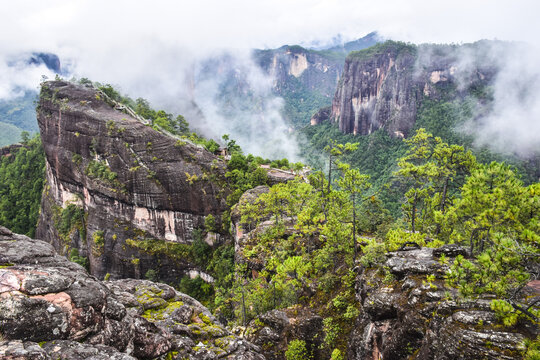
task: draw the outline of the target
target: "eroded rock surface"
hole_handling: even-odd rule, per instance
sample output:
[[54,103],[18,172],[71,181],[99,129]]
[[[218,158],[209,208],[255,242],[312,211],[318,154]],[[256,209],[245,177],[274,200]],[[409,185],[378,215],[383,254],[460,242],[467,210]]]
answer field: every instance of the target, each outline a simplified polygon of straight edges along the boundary
[[[498,323],[494,313],[491,309],[489,298],[473,301],[459,301],[455,290],[445,287],[444,275],[449,266],[440,263],[439,258],[443,253],[451,264],[454,256],[467,254],[466,249],[455,245],[446,245],[438,249],[421,248],[389,253],[385,265],[393,277],[384,279],[376,269],[362,269],[357,281],[357,295],[361,305],[361,314],[356,321],[355,328],[350,337],[348,358],[357,360],[386,359],[435,359],[439,360],[462,359],[522,359],[523,340],[527,337],[535,338],[539,329],[526,325],[524,321],[511,328],[505,328]],[[427,275],[436,275],[431,282]]]
[[313,359],[323,359],[322,345],[324,337],[323,324],[323,318],[310,311],[303,311],[299,312],[292,310],[272,310],[258,317],[256,321],[252,321],[247,328],[248,338],[255,344],[261,347],[267,359],[284,359],[284,354],[290,341],[296,339],[305,341],[306,347],[313,355]]
[[[331,117],[332,121],[336,122],[342,132],[364,135],[369,134],[380,128],[384,128],[391,136],[407,138],[416,121],[417,112],[424,99],[439,99],[444,96],[458,98],[464,95],[469,87],[488,84],[494,77],[496,73],[492,60],[485,58],[490,52],[490,42],[481,42],[459,46],[424,45],[418,46],[390,41],[365,50],[351,53],[346,59],[344,69],[333,98]],[[474,65],[464,65],[462,59],[466,56],[477,60]]]
[[49,243],[14,234],[0,226],[0,333],[5,341],[0,342],[0,359],[151,359],[163,356],[173,359],[263,359],[259,347],[233,335],[199,302],[167,285],[143,280],[130,279],[102,282],[90,275],[80,266],[57,254]]
[[[218,220],[226,207],[225,200],[228,191],[223,188],[225,162],[202,147],[157,131],[125,108],[108,100],[104,94],[92,88],[61,81],[54,81],[43,84],[37,115],[46,157],[46,184],[42,201],[37,237],[53,244],[56,250],[67,255],[70,249],[77,249],[80,255],[89,259],[90,272],[101,279],[108,273],[112,278],[141,277],[159,261],[159,279],[175,281],[188,271],[189,264],[142,252],[126,239],[134,241],[153,239],[178,243],[191,243],[193,230],[204,225],[204,217],[211,214]],[[80,210],[79,214],[73,211],[73,206]]]

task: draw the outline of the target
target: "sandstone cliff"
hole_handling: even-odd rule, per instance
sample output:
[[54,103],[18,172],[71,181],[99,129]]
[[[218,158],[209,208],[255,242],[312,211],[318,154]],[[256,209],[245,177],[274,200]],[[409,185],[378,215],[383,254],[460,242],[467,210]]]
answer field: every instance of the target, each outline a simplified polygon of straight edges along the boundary
[[46,160],[46,181],[37,233],[38,237],[51,243],[59,252],[66,254],[72,249],[77,249],[80,255],[89,258],[90,273],[102,278],[108,272],[113,278],[126,277],[141,277],[150,269],[155,269],[162,280],[177,280],[189,264],[141,252],[136,246],[140,240],[156,239],[164,243],[190,243],[193,239],[193,230],[203,226],[205,216],[211,214],[218,219],[225,208],[226,191],[220,185],[225,167],[225,163],[201,147],[157,131],[107,99],[95,89],[60,81],[43,84],[38,110],[38,119]]
[[460,46],[448,45],[414,45],[388,41],[367,49],[350,53],[345,62],[344,70],[333,99],[331,118],[343,132],[364,135],[369,134],[380,128],[384,128],[393,136],[406,137],[415,123],[417,110],[424,98],[439,98],[443,96],[458,97],[466,94],[468,89],[477,85],[489,83],[496,71],[492,60],[483,58],[491,45],[488,41]]
[[56,253],[50,244],[12,233],[6,228],[0,227],[0,358],[12,360],[87,359],[211,359],[222,358],[226,359],[263,360],[259,347],[235,336],[223,327],[209,311],[196,300],[164,284],[134,279],[101,282],[89,274],[80,266],[67,260]]
[[274,50],[260,50],[255,52],[255,57],[261,67],[273,77],[274,81],[274,89],[276,93],[282,95],[289,91],[297,92],[307,90],[316,91],[330,98],[334,93],[336,84],[343,68],[343,63],[344,55],[338,54],[333,55],[306,49],[299,46],[285,46]]

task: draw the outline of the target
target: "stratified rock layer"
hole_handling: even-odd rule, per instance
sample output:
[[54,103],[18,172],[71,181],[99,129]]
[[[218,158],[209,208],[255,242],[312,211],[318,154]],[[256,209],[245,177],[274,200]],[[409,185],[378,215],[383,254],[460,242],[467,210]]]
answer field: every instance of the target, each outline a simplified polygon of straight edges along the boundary
[[[166,259],[144,254],[128,244],[126,240],[158,239],[171,242],[189,243],[193,240],[192,231],[203,226],[205,216],[212,213],[217,219],[225,208],[226,191],[218,184],[223,183],[224,162],[201,147],[157,131],[109,100],[95,89],[60,81],[43,84],[38,111],[38,118],[46,159],[46,183],[36,237],[49,241],[62,254],[71,248],[78,249],[80,255],[89,257],[91,273],[101,278],[108,272],[114,277],[141,277],[159,262],[160,279],[176,281],[189,264],[176,264]],[[71,204],[84,210],[83,227],[59,230],[66,223],[63,211]]]
[[[441,45],[423,45],[419,46],[389,41],[371,48],[349,54],[345,62],[344,70],[334,96],[330,118],[337,123],[341,132],[365,135],[383,127],[392,136],[407,137],[416,122],[417,111],[424,98],[439,99],[443,93],[455,98],[468,93],[469,88],[490,82],[496,72],[493,59],[488,58],[493,46],[506,46],[500,43],[480,42],[461,46]],[[315,119],[315,125],[325,119]]]
[[234,336],[219,323],[206,308],[193,298],[178,292],[168,285],[133,279],[107,282],[100,282],[81,267],[58,255],[50,244],[15,234],[0,226],[0,333],[3,339],[0,343],[0,359],[151,359],[166,355],[171,359],[264,359],[257,346]]

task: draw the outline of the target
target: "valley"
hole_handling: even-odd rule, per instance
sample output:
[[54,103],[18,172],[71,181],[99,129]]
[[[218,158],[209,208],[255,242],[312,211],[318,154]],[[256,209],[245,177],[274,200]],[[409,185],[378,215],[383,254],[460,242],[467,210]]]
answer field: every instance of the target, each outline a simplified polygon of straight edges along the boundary
[[[317,50],[296,46],[254,51],[254,60],[273,81],[270,94],[253,90],[249,81],[225,60],[216,68],[224,80],[214,100],[232,118],[239,103],[260,117],[270,96],[283,97],[282,115],[291,131],[283,136],[297,143],[302,163],[247,153],[232,135],[205,138],[193,113],[189,117],[156,110],[144,99],[133,100],[112,87],[83,79],[43,81],[36,110],[39,138],[26,135],[22,145],[2,148],[0,171],[0,357],[8,359],[98,358],[135,359],[511,359],[535,359],[538,354],[540,207],[540,153],[503,152],[475,140],[474,134],[463,130],[470,122],[480,122],[493,111],[501,65],[484,56],[494,49],[512,49],[513,44],[487,41],[457,45],[414,44],[391,41],[380,42],[372,35],[339,48]],[[461,62],[463,52],[475,58],[472,64]]]

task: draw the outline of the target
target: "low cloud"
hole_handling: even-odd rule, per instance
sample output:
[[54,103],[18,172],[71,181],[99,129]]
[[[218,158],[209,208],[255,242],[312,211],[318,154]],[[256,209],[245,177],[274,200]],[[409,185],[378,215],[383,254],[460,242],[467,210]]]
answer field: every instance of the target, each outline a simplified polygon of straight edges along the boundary
[[28,91],[37,91],[40,82],[44,76],[47,78],[54,78],[55,73],[50,70],[43,64],[29,64],[28,61],[32,55],[23,53],[16,56],[8,56],[0,57],[0,100],[11,100],[24,95]]
[[199,65],[195,72],[195,79],[193,95],[195,103],[199,105],[204,115],[193,126],[214,137],[219,137],[223,134],[228,134],[243,148],[245,152],[273,159],[285,157],[295,161],[299,160],[299,152],[298,145],[289,131],[289,127],[282,115],[284,100],[272,94],[273,79],[262,71],[252,60],[249,53],[237,54],[223,53]]
[[490,147],[498,152],[514,154],[524,157],[536,156],[540,155],[540,69],[538,65],[540,61],[540,52],[538,48],[521,44],[515,44],[503,53],[495,49],[498,59],[499,70],[496,76],[493,87],[493,107],[488,115],[467,124],[469,130],[474,133],[477,145]]
[[[339,34],[344,41],[355,39],[375,30],[385,38],[414,42],[461,43],[480,39],[523,40],[537,45],[540,23],[536,19],[540,6],[537,1],[525,0],[517,3],[495,0],[489,3],[459,0],[449,4],[425,0],[368,2],[353,0],[263,0],[255,2],[243,0],[219,1],[204,0],[188,3],[166,0],[150,3],[127,1],[82,0],[74,2],[33,0],[6,3],[0,16],[0,98],[12,98],[21,94],[21,89],[37,88],[42,75],[53,76],[45,67],[32,67],[22,72],[5,66],[5,58],[28,52],[43,51],[57,54],[76,76],[112,84],[133,97],[146,97],[156,106],[172,112],[186,113],[197,126],[236,137],[246,150],[266,154],[269,147],[275,145],[289,156],[295,152],[294,145],[287,137],[288,130],[280,115],[282,101],[271,95],[268,78],[254,69],[247,55],[249,49],[278,47],[284,44],[326,44]],[[494,90],[496,102],[492,115],[474,124],[471,129],[477,133],[480,144],[491,143],[496,147],[522,153],[534,148],[538,113],[536,72],[533,65],[537,57],[526,54],[525,58],[508,59],[504,74],[498,77]],[[220,73],[213,79],[197,79],[194,74],[200,73],[194,64],[222,53],[224,48],[234,57],[239,70],[247,71],[245,81],[258,105],[257,109],[244,108],[242,104],[219,104]],[[204,117],[188,106],[192,100],[199,101]],[[511,79],[515,75],[518,82],[528,83],[530,91],[526,92]],[[224,105],[236,105],[236,111],[224,112]]]

